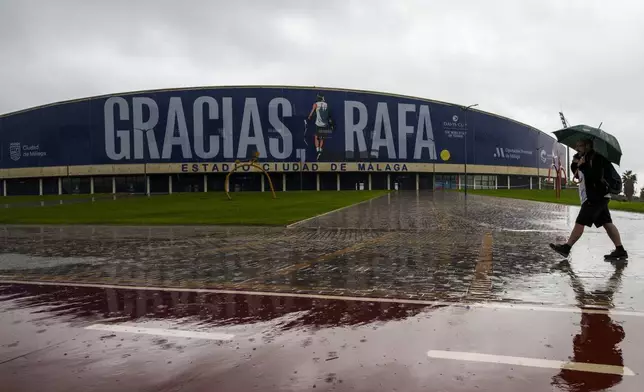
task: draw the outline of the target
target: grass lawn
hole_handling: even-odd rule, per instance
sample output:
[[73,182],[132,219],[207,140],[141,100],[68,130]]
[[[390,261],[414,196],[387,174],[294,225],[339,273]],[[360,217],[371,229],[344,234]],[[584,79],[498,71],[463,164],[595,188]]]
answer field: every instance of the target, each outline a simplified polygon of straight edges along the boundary
[[[555,193],[553,189],[541,190],[517,189],[500,189],[496,190],[468,190],[468,193],[491,196],[528,200],[562,204],[575,205],[580,205],[579,193],[577,189],[568,189],[562,190],[560,199],[555,199]],[[610,203],[610,209],[644,213],[644,202],[625,202],[612,200]]]
[[151,225],[285,225],[323,213],[380,196],[385,195],[388,191],[307,191],[277,193],[277,199],[272,199],[270,193],[252,192],[231,194],[234,200],[228,200],[224,192],[161,195],[148,198],[144,196],[113,200],[101,200],[91,203],[67,204],[42,207],[22,207],[0,209],[0,224],[104,224]]

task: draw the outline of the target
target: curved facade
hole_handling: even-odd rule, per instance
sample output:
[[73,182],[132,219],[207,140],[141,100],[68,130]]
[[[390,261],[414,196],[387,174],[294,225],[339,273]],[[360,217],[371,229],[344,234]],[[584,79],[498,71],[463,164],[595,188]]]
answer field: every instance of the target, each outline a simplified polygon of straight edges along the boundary
[[[0,116],[0,171],[4,194],[119,192],[146,192],[223,190],[223,178],[237,160],[247,160],[257,155],[263,168],[270,173],[278,189],[382,189],[387,188],[422,189],[461,186],[466,163],[471,187],[536,186],[536,176],[546,177],[556,157],[565,161],[566,149],[547,134],[519,122],[463,106],[410,97],[352,90],[294,87],[213,87],[124,93],[57,103]],[[233,177],[232,190],[266,190],[261,176],[243,172]]]

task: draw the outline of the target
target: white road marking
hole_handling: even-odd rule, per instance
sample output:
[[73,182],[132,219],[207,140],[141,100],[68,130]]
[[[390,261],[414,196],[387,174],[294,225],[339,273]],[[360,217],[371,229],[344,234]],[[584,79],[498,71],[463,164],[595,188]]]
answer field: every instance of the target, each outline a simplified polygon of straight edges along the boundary
[[589,307],[581,308],[577,307],[551,306],[494,302],[478,303],[420,300],[397,298],[361,297],[350,296],[277,292],[212,289],[185,288],[117,285],[85,283],[34,281],[9,280],[0,279],[0,284],[13,284],[70,287],[82,287],[106,289],[185,292],[258,296],[286,297],[346,301],[405,304],[438,307],[455,307],[478,308],[500,310],[521,310],[578,314],[582,313],[589,314],[604,314],[614,316],[644,317],[644,311],[627,310],[611,308]]
[[86,327],[84,329],[111,332],[124,333],[141,334],[172,337],[189,338],[208,340],[227,341],[232,340],[235,335],[220,333],[193,331],[156,328],[151,328],[132,326],[105,324],[98,323]]
[[501,228],[500,231],[512,232],[523,233],[546,233],[550,234],[557,233],[568,233],[568,231],[556,229],[550,229],[546,230],[540,229],[517,229]]
[[460,352],[436,350],[431,350],[426,354],[431,358],[490,363],[511,365],[529,367],[556,369],[563,369],[575,371],[631,376],[637,375],[632,370],[627,367],[592,363],[568,362],[555,360],[497,355],[484,354],[469,352]]

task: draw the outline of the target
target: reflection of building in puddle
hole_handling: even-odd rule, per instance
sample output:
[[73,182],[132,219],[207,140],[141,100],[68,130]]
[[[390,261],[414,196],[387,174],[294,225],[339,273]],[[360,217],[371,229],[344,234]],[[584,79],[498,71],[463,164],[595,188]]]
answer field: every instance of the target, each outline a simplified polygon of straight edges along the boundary
[[[618,345],[625,339],[625,332],[622,326],[613,321],[608,314],[600,312],[585,311],[581,313],[580,332],[573,337],[573,355],[570,360],[577,363],[588,363],[622,367],[624,363],[621,349]],[[563,370],[553,378],[553,384],[565,391],[578,392],[603,391],[616,385],[622,381],[623,375],[619,374],[596,373],[568,370]],[[605,290],[586,292],[582,282],[574,272],[569,264],[565,263],[564,268],[569,275],[580,308],[599,302],[605,303],[609,308],[613,306],[612,299],[614,294],[619,288],[624,264],[617,265],[614,274],[610,277]]]
[[424,305],[372,302],[351,300],[327,299],[293,296],[236,294],[232,292],[222,293],[191,291],[164,291],[106,288],[66,287],[29,285],[0,285],[0,301],[13,300],[18,306],[72,321],[96,321],[102,318],[119,319],[174,319],[188,322],[197,320],[200,324],[214,326],[248,324],[290,316],[281,321],[280,328],[285,329],[308,326],[318,327],[356,325],[381,321],[403,320],[430,308]]

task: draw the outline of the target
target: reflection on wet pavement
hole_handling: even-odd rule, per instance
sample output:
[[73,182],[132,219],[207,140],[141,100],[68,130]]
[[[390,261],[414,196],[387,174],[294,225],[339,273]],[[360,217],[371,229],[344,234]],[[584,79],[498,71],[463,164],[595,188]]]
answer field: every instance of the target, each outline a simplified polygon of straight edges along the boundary
[[[289,229],[258,227],[99,227],[7,226],[0,233],[0,273],[5,279],[86,282],[163,287],[191,287],[230,288],[361,296],[377,296],[457,301],[503,301],[576,305],[575,295],[565,274],[553,268],[559,260],[546,245],[550,242],[566,236],[574,220],[576,207],[472,196],[466,202],[460,193],[419,194],[411,192],[390,195],[308,221]],[[614,214],[631,256],[630,266],[624,272],[622,288],[612,301],[618,308],[639,309],[635,299],[644,292],[644,287],[637,283],[644,275],[642,260],[644,248],[636,239],[637,231],[644,227],[644,217],[620,212]],[[573,251],[572,261],[581,280],[600,283],[614,268],[601,258],[611,245],[604,232],[589,230]],[[489,260],[481,260],[484,238],[489,238]],[[587,304],[603,305],[606,301],[601,296],[587,299]],[[478,272],[483,265],[487,265],[484,277]]]
[[[142,290],[130,288],[104,288],[27,284],[2,284],[0,288],[0,373],[7,391],[39,390],[39,380],[46,380],[52,390],[87,390],[108,391],[122,388],[145,391],[179,390],[210,391],[215,384],[219,391],[255,390],[260,391],[315,390],[364,391],[397,390],[417,391],[436,390],[549,390],[551,385],[562,391],[593,391],[611,387],[626,391],[637,391],[637,378],[602,372],[601,365],[627,366],[638,374],[644,369],[644,355],[639,348],[643,342],[638,332],[644,324],[644,316],[625,320],[607,313],[539,312],[423,305],[365,300],[350,300],[178,290]],[[430,349],[553,359],[593,365],[600,372],[592,373],[575,371],[442,361],[429,359],[425,354]],[[201,333],[224,333],[232,337],[227,342],[136,334],[137,328],[162,331],[195,331]],[[98,325],[129,327],[134,333],[112,332],[92,329]],[[619,287],[609,284],[607,290]]]
[[[624,213],[613,214],[631,256],[628,264],[605,263],[602,256],[611,244],[603,231],[589,230],[565,262],[552,254],[546,244],[567,235],[579,208],[472,196],[465,201],[459,193],[416,194],[400,192],[289,227],[207,227],[7,226],[0,229],[0,377],[3,391],[40,391],[44,381],[50,390],[168,390],[225,391],[284,391],[477,390],[638,391],[639,374],[644,370],[641,334],[644,318],[641,306],[644,250],[636,235],[644,226],[643,216]],[[548,369],[468,361],[428,358],[429,350],[503,358],[526,358],[528,363],[543,360],[566,363],[565,369]],[[177,331],[229,336],[221,341],[177,336]]]
[[278,329],[285,330],[307,326],[316,327],[336,327],[358,325],[381,321],[399,320],[418,314],[421,310],[432,308],[426,305],[321,299],[240,294],[227,294],[184,291],[159,291],[107,288],[43,286],[19,285],[0,285],[0,302],[12,301],[11,305],[21,309],[30,309],[65,322],[78,323],[108,319],[120,322],[126,320],[151,319],[176,320],[182,323],[197,323],[203,327],[250,324],[284,318]]

